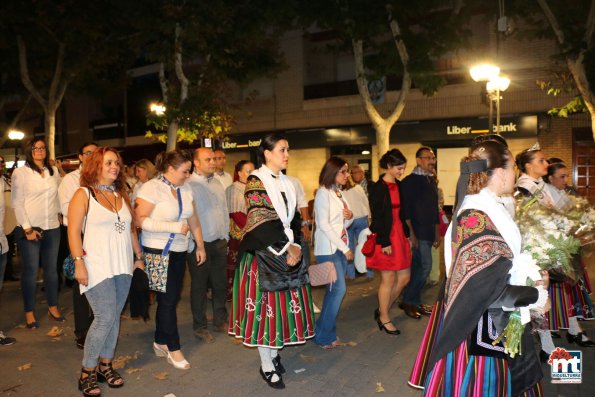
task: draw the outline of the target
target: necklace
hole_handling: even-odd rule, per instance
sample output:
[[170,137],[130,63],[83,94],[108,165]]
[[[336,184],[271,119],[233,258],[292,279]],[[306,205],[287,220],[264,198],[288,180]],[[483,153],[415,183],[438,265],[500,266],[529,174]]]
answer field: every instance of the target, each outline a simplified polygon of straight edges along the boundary
[[171,188],[175,190],[181,187],[174,184],[162,175],[161,176],[160,174],[159,179],[167,185],[171,187]]
[[[107,185],[106,185],[99,184],[95,186],[96,189],[100,191],[110,191],[116,194],[116,189],[115,184]],[[116,196],[117,198],[117,195]]]
[[108,197],[104,194],[102,189],[97,189],[106,200],[110,206],[115,212],[117,217],[117,220],[114,225],[115,225],[115,230],[119,233],[121,234],[125,229],[125,222],[121,221],[120,216],[117,209],[117,197],[118,197],[116,192],[114,192],[114,205],[110,202]]

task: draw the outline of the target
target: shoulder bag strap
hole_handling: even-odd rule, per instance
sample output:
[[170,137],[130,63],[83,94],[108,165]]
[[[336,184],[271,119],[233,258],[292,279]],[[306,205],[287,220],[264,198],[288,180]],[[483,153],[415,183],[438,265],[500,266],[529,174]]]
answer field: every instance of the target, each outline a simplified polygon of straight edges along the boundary
[[[163,256],[166,256],[169,252],[170,248],[175,236],[175,233],[171,233],[166,244],[162,253]],[[182,211],[182,200],[181,195],[180,188],[176,188],[177,197],[179,208],[179,212],[177,221],[179,221],[181,217]]]

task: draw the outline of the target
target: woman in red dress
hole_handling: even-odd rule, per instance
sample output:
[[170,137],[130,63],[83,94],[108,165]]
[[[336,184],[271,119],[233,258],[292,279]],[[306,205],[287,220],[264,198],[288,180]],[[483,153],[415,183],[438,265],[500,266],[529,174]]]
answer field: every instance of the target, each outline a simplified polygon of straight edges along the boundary
[[399,181],[406,167],[406,157],[397,149],[392,149],[383,155],[380,161],[380,167],[387,170],[376,183],[368,187],[370,208],[372,215],[371,231],[377,234],[375,253],[366,259],[366,264],[368,268],[379,270],[381,275],[381,281],[378,292],[379,307],[373,313],[380,329],[391,335],[397,335],[401,333],[392,322],[389,313],[390,308],[410,279],[411,251],[400,216],[400,204]]

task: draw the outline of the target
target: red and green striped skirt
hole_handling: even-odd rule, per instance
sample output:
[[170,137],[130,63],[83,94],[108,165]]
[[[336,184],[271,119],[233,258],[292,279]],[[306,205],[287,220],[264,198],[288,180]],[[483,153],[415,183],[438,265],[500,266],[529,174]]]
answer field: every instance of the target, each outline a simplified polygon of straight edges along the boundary
[[242,339],[244,345],[253,347],[257,346],[273,348],[281,348],[286,345],[304,344],[307,339],[314,337],[314,326],[315,322],[312,304],[310,284],[306,284],[299,288],[283,291],[269,292],[260,290],[258,279],[258,266],[255,258],[251,253],[245,252],[235,272],[233,291],[233,300],[228,333],[233,336]]

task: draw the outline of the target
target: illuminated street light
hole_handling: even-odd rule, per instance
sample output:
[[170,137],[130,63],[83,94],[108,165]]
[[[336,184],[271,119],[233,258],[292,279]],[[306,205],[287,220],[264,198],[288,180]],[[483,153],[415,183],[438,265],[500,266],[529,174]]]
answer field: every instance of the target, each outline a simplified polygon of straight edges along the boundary
[[[495,133],[500,135],[500,101],[501,97],[500,93],[504,91],[509,87],[510,83],[510,79],[504,76],[499,76],[494,79],[487,82],[486,84],[486,88],[490,102],[490,108],[492,102],[496,102],[496,129]],[[490,133],[494,132],[491,129]],[[491,115],[490,118],[491,121]]]
[[18,150],[20,141],[24,138],[25,134],[25,133],[19,130],[12,129],[8,131],[8,138],[12,141],[14,142],[15,154],[15,161],[14,166],[16,169],[18,162]]
[[158,116],[162,116],[165,112],[166,111],[166,107],[164,105],[157,103],[151,103],[150,106],[150,111]]
[[15,141],[19,141],[23,139],[25,135],[24,132],[17,130],[12,129],[14,130],[9,130],[8,135],[9,139]]
[[500,69],[498,66],[487,64],[483,64],[474,66],[470,70],[470,74],[473,80],[477,82],[494,80],[499,75]]

